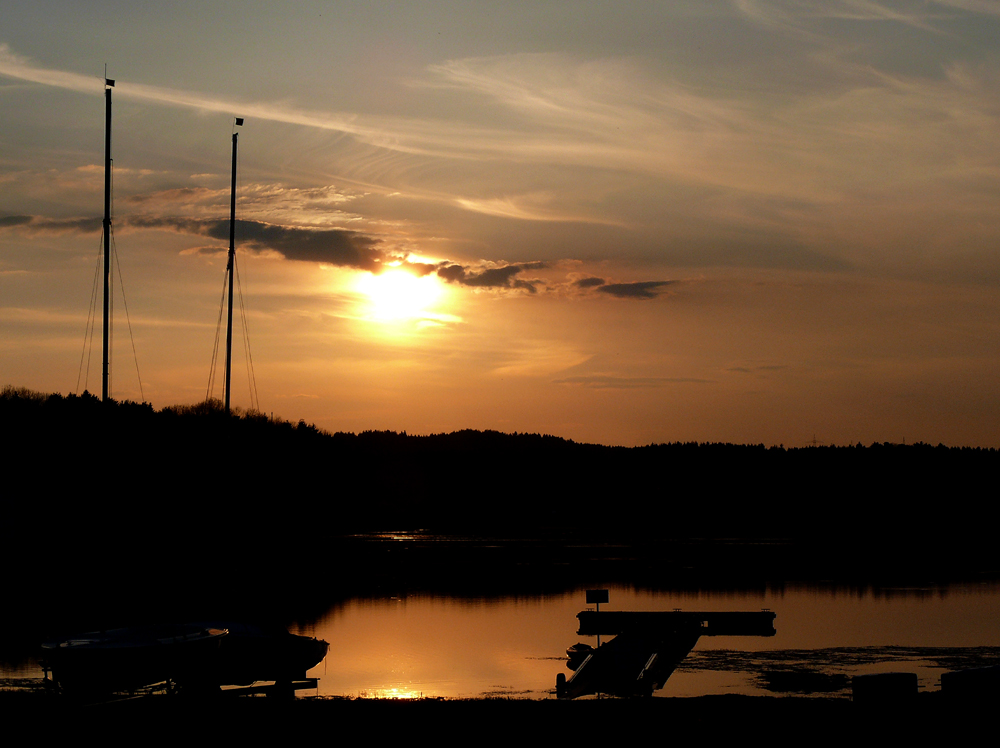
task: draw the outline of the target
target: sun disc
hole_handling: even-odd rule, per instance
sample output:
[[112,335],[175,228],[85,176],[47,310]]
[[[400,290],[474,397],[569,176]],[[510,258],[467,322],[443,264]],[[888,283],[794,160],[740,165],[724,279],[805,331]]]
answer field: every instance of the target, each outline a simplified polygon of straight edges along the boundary
[[422,318],[438,300],[442,293],[441,282],[433,275],[418,277],[403,270],[389,270],[378,274],[365,274],[360,277],[358,283],[358,290],[364,294],[370,305],[369,313],[373,318],[383,320],[394,320]]

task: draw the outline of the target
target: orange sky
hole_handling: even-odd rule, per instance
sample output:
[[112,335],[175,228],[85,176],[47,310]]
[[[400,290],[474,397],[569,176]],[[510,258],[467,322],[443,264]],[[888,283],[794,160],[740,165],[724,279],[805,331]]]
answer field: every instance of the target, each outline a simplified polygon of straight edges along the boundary
[[[185,3],[139,10],[126,3],[4,3],[0,43],[0,383],[66,393],[76,390],[103,211],[103,64],[118,82],[114,90],[115,235],[144,397],[158,407],[205,398],[225,263],[232,117],[241,116],[238,252],[261,410],[334,430],[388,429],[427,433],[469,428],[550,433],[575,439],[625,445],[681,440],[781,443],[898,441],[997,446],[1000,187],[1000,9],[974,0],[920,2],[767,0],[706,2],[659,3],[299,3],[281,10],[262,3]],[[117,305],[113,396],[140,399],[121,298]],[[242,346],[238,344],[233,403],[249,406]],[[100,392],[99,343],[86,386]]]

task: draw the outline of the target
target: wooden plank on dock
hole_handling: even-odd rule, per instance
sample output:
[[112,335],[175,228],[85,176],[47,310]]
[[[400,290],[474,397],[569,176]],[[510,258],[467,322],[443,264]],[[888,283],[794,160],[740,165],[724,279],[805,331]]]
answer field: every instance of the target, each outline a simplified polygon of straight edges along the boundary
[[626,632],[647,632],[661,634],[676,632],[696,633],[701,636],[774,636],[776,632],[774,627],[775,613],[771,611],[747,612],[698,612],[676,611],[667,612],[581,611],[577,616],[580,623],[578,635],[611,635]]

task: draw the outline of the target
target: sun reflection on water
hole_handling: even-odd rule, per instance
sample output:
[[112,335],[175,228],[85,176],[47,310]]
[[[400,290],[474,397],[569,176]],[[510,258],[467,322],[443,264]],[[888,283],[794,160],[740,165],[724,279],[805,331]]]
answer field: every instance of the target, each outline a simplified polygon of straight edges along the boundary
[[362,699],[391,699],[395,700],[416,699],[420,699],[424,696],[423,692],[415,690],[400,688],[386,688],[384,689],[369,689],[360,691],[358,697]]
[[[946,595],[846,596],[835,590],[788,586],[754,591],[657,591],[611,586],[612,610],[774,610],[777,614],[775,637],[703,637],[657,697],[735,693],[758,695],[771,692],[774,672],[805,670],[847,684],[846,676],[870,670],[869,660],[877,660],[878,667],[917,672],[923,690],[937,690],[941,667],[927,660],[929,648],[956,648],[931,655],[957,657],[966,649],[1000,647],[1000,637],[994,624],[1000,589],[995,584],[982,591],[951,587]],[[316,635],[334,643],[326,672],[316,671],[321,695],[357,694],[359,698],[384,699],[461,698],[504,695],[540,699],[553,698],[556,674],[566,674],[566,647],[579,640],[577,614],[585,605],[581,590],[549,595],[490,598],[455,598],[432,595],[408,595],[355,599],[336,605],[316,626]],[[396,542],[413,539],[412,533],[385,533]]]

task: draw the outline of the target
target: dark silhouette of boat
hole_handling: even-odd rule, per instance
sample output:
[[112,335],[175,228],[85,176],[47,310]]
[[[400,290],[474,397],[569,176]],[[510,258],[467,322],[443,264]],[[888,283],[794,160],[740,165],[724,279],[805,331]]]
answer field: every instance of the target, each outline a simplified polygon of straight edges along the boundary
[[325,640],[291,634],[283,626],[229,621],[194,624],[210,630],[226,629],[227,634],[206,664],[206,672],[202,673],[201,683],[212,687],[230,685],[246,686],[259,681],[274,681],[281,686],[306,680],[306,673],[325,658],[329,645]]
[[42,665],[52,676],[50,682],[64,693],[97,695],[134,690],[165,682],[185,693],[207,693],[217,691],[224,686],[245,686],[264,681],[274,681],[278,690],[293,691],[297,684],[316,685],[307,679],[307,671],[324,660],[329,644],[324,640],[291,634],[281,625],[264,625],[239,622],[201,622],[181,624],[159,624],[119,628],[81,634],[42,645]]
[[218,659],[219,645],[228,632],[224,629],[188,624],[175,624],[119,628],[81,634],[42,645],[42,665],[52,676],[51,681],[64,693],[106,693],[131,690],[166,681],[178,683],[193,682],[202,678],[206,668]]

